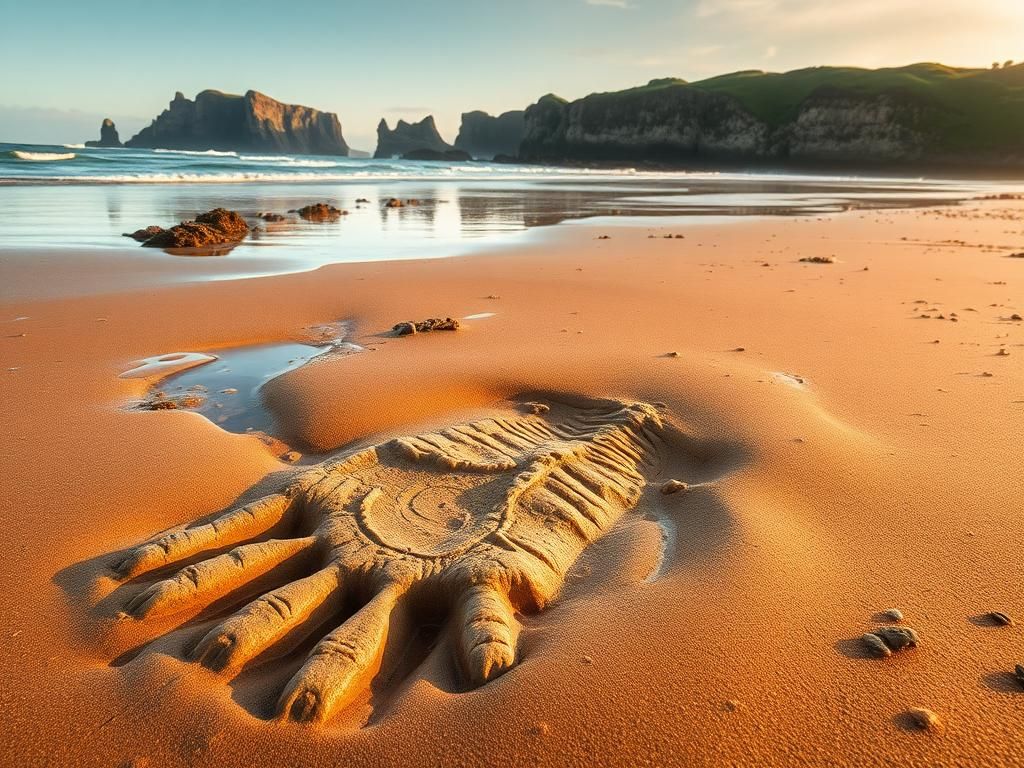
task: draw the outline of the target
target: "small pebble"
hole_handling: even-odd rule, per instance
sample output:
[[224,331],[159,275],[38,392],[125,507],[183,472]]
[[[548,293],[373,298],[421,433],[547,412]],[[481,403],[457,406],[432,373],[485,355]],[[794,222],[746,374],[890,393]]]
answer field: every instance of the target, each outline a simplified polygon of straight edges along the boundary
[[908,710],[906,714],[913,725],[921,730],[931,731],[937,729],[941,724],[938,715],[929,709],[921,707],[915,707]]
[[678,358],[681,354],[677,351],[672,351],[668,353],[667,352],[667,356],[674,358]]
[[890,621],[899,622],[903,621],[904,617],[903,613],[898,608],[890,608],[880,613],[886,620]]
[[238,389],[234,388],[228,388],[220,391],[221,394],[229,395],[233,395],[238,393]]
[[550,726],[545,722],[537,722],[530,729],[531,735],[542,736],[547,735],[550,731]]
[[1015,677],[1022,686],[1024,686],[1024,665],[1018,664],[1015,666],[1014,675]]
[[987,614],[987,617],[993,622],[1001,626],[1014,626],[1015,624],[1014,620],[1006,614],[998,611],[992,611]]
[[281,456],[282,460],[290,463],[294,463],[302,458],[302,454],[296,451],[289,451]]
[[584,655],[581,659],[581,663],[587,665],[592,665],[593,663],[593,658],[588,655]]
[[689,487],[687,483],[675,479],[671,479],[662,484],[660,490],[663,495],[669,495],[688,490]]

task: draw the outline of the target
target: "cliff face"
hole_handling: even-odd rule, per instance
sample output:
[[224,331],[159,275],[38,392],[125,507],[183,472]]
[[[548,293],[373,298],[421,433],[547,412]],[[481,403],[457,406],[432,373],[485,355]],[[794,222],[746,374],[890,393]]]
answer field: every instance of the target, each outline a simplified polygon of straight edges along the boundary
[[[653,81],[648,86],[615,93],[592,95],[570,103],[548,94],[526,110],[524,136],[518,154],[522,160],[547,162],[644,161],[700,165],[719,163],[746,165],[821,165],[879,167],[896,165],[949,166],[1024,164],[1024,112],[1013,70],[996,75],[1009,83],[1003,96],[995,97],[997,84],[981,82],[983,77],[933,65],[917,65],[906,70],[935,77],[941,97],[906,87],[873,87],[869,70],[856,71],[856,84],[837,86],[827,83],[834,72],[823,68],[779,75],[743,73],[693,85],[678,81]],[[818,79],[809,87],[805,82],[812,77]],[[881,72],[891,79],[895,70]]]
[[348,150],[337,115],[303,106],[284,104],[256,91],[248,91],[244,96],[230,95],[209,89],[198,94],[193,102],[178,91],[167,109],[148,126],[127,142],[125,146],[190,150],[255,151],[278,153],[348,155]]
[[114,122],[109,118],[105,118],[102,122],[100,130],[100,139],[97,141],[88,141],[84,143],[88,147],[123,147],[122,143],[119,138]]
[[460,131],[454,145],[456,149],[462,150],[476,158],[491,159],[497,155],[506,155],[513,156],[517,154],[525,133],[525,114],[523,110],[505,112],[496,117],[482,111],[475,111],[462,114]]
[[385,159],[425,150],[441,154],[454,149],[442,139],[436,127],[433,116],[428,116],[419,122],[411,124],[403,120],[399,120],[394,130],[389,129],[386,120],[382,119],[377,127],[378,142],[374,157]]

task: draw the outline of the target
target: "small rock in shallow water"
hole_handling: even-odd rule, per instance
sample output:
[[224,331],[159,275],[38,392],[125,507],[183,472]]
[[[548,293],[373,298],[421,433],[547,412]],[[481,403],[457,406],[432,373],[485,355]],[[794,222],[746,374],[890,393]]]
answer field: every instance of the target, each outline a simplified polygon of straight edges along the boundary
[[907,718],[917,729],[929,731],[938,729],[941,724],[940,719],[936,713],[926,708],[920,707],[914,707],[906,711]]

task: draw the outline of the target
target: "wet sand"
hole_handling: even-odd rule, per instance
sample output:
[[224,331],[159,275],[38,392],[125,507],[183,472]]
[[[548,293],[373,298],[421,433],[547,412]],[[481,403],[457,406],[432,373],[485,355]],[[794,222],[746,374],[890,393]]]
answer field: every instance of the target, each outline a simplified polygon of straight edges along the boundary
[[[1024,749],[1024,692],[1011,673],[1024,659],[1024,566],[1020,557],[1021,480],[1019,436],[1024,425],[1024,331],[1023,279],[1024,203],[999,201],[948,209],[851,213],[827,218],[736,222],[725,226],[569,227],[530,247],[448,260],[339,265],[269,278],[139,288],[127,272],[120,293],[28,300],[31,286],[54,280],[44,265],[17,268],[20,291],[0,304],[5,550],[0,569],[8,600],[0,705],[6,724],[0,763],[26,765],[394,765],[741,764],[1020,764]],[[226,433],[198,413],[128,411],[148,383],[117,376],[151,355],[307,338],[303,329],[346,318],[366,354],[320,358],[267,384],[264,394],[287,444],[311,462],[344,446],[362,446],[503,412],[509,399],[538,391],[659,403],[704,460],[692,491],[644,500],[583,554],[546,610],[520,617],[519,665],[471,691],[453,670],[447,626],[425,625],[384,662],[385,675],[326,723],[303,726],[273,720],[275,699],[310,647],[234,675],[216,675],[182,658],[216,621],[218,607],[139,621],[116,621],[116,613],[153,578],[121,586],[110,569],[125,551],[164,529],[190,523],[276,488],[290,469],[257,437]],[[900,608],[922,645],[881,660],[871,658],[858,639],[891,607]],[[385,333],[398,321],[488,313],[458,331],[393,338]],[[906,714],[914,706],[936,712],[942,727],[920,733]],[[993,609],[1017,618],[1017,626],[997,627],[984,618]],[[91,268],[121,280],[118,263],[96,259]],[[813,256],[834,256],[831,264],[800,263]]]

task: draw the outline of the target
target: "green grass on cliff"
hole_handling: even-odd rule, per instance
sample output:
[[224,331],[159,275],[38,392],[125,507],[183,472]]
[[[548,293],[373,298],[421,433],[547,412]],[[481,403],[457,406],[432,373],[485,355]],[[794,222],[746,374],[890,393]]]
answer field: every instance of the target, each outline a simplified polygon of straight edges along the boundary
[[783,73],[768,73],[756,70],[732,73],[691,83],[673,78],[654,79],[646,85],[618,92],[622,94],[652,94],[674,88],[693,88],[726,94],[736,98],[752,114],[774,128],[792,120],[805,100],[820,89],[832,89],[867,95],[890,94],[896,99],[910,99],[939,108],[936,128],[947,148],[993,149],[1006,146],[1020,146],[1024,139],[1024,64],[998,69],[960,69],[932,63],[922,63],[903,67],[872,70],[848,67],[815,67]]

